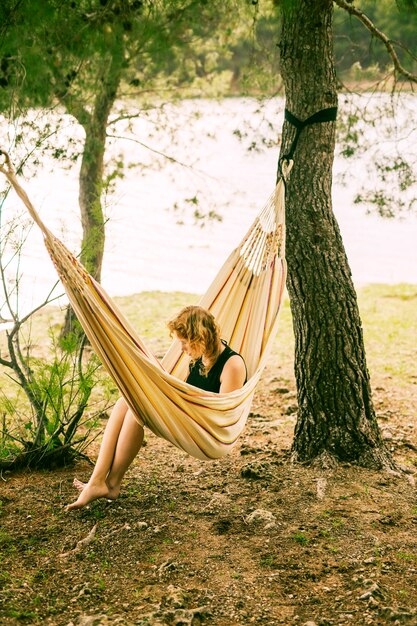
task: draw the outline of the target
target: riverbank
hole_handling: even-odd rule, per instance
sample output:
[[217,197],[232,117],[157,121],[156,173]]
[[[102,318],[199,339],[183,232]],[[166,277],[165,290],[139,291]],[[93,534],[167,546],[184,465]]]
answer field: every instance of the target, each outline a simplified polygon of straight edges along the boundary
[[[296,396],[293,369],[293,340],[288,299],[284,300],[280,328],[272,355],[257,391],[247,429],[231,457],[208,464],[190,458],[163,441],[148,433],[146,445],[127,475],[124,491],[116,502],[95,502],[89,509],[72,514],[64,513],[64,505],[75,496],[71,485],[73,474],[86,479],[92,468],[84,461],[72,469],[3,475],[0,484],[0,622],[6,626],[21,624],[157,626],[168,624],[231,626],[291,624],[298,626],[312,620],[319,626],[355,624],[417,623],[417,508],[413,474],[393,475],[347,466],[325,471],[290,464],[289,453],[296,416]],[[361,288],[358,294],[375,403],[382,432],[396,460],[413,472],[417,465],[417,424],[416,285],[376,285]],[[188,294],[154,292],[118,299],[120,307],[159,355],[169,343],[164,321],[191,299]],[[44,313],[32,327],[39,349],[44,350],[47,327]],[[56,324],[63,314],[52,310],[46,313],[50,323]],[[93,458],[97,452],[97,440],[88,450]]]

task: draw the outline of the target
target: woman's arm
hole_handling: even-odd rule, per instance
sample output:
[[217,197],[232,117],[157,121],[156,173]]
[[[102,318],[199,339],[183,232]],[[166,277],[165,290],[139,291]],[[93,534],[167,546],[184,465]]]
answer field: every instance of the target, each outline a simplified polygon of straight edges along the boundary
[[220,379],[221,386],[220,387],[219,393],[227,393],[243,387],[246,379],[246,367],[242,357],[239,355],[234,355],[229,358],[224,366]]

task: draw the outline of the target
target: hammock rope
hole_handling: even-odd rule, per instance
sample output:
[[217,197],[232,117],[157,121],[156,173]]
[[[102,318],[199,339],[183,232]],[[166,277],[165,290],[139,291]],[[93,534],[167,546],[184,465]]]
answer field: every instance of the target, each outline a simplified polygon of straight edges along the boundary
[[218,394],[204,391],[185,382],[189,367],[189,358],[182,352],[180,342],[176,339],[160,362],[136,333],[115,303],[58,238],[45,226],[20,183],[13,169],[9,156],[3,151],[5,162],[0,168],[42,232],[46,246],[73,308],[92,346],[138,420],[154,432],[194,457],[205,460],[221,458],[233,448],[246,423],[255,389],[276,335],[278,316],[286,280],[285,243],[285,181],[292,167],[292,160],[282,165],[283,174],[270,198],[236,249],[232,251],[199,304],[212,312],[222,330],[222,336],[245,360],[249,377],[243,388],[226,394]]

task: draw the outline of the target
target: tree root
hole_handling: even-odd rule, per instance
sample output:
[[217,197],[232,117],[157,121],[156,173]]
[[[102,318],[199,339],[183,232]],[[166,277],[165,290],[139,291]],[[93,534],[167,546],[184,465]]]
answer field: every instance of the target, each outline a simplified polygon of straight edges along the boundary
[[332,470],[344,465],[354,465],[368,469],[379,471],[385,471],[394,474],[401,475],[405,473],[410,473],[410,470],[396,463],[385,445],[375,447],[370,447],[358,455],[355,459],[353,458],[348,461],[338,458],[337,455],[327,450],[323,450],[311,459],[307,459],[296,450],[292,449],[290,459],[293,464],[299,463],[314,468],[322,470]]
[[24,469],[54,469],[62,467],[72,466],[78,460],[83,459],[89,461],[88,457],[68,444],[51,447],[47,445],[40,447],[32,448],[29,446],[24,450],[12,457],[7,458],[0,461],[0,471],[16,471]]
[[86,537],[78,541],[76,545],[73,549],[59,555],[59,558],[66,558],[75,554],[79,552],[92,543],[93,539],[94,540],[97,528],[97,522],[90,531]]

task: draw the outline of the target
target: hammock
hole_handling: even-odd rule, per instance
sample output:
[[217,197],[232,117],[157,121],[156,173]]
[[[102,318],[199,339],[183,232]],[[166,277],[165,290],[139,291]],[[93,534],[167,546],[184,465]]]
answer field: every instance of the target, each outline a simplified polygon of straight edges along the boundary
[[[228,258],[199,304],[212,312],[220,326],[223,337],[232,348],[243,356],[247,365],[248,379],[243,388],[226,394],[218,394],[202,390],[184,382],[188,374],[189,358],[182,351],[179,341],[175,340],[161,362],[152,354],[104,290],[85,269],[57,237],[44,225],[17,178],[7,154],[3,152],[6,161],[0,168],[14,188],[43,234],[45,243],[72,306],[92,346],[138,420],[156,434],[198,459],[207,460],[220,458],[230,452],[245,426],[256,386],[267,359],[277,328],[277,319],[286,279],[285,244],[285,193],[284,178],[280,179],[273,193],[241,242]],[[284,173],[285,178],[291,167],[291,162]]]

